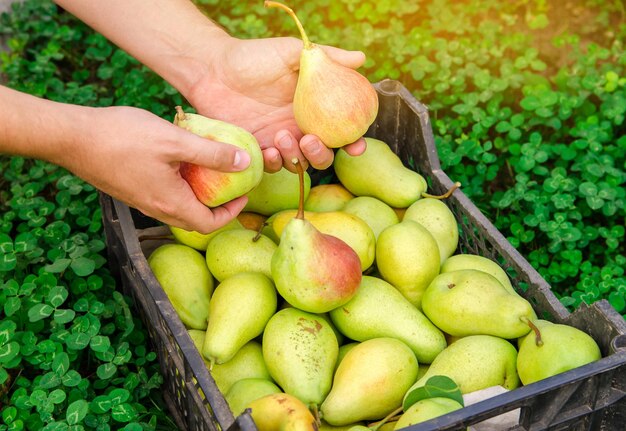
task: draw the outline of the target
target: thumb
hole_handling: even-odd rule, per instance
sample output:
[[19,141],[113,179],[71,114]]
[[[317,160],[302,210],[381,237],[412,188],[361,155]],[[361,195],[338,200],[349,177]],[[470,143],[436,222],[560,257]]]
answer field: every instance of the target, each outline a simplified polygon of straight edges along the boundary
[[363,65],[365,61],[366,57],[364,53],[360,51],[350,51],[338,48],[332,46],[320,45],[320,46],[329,57],[334,61],[344,66],[349,68],[356,69]]
[[249,153],[243,149],[233,145],[216,141],[198,136],[185,130],[181,130],[183,137],[179,141],[179,153],[176,161],[182,162],[186,162],[223,172],[234,172],[244,170],[249,166],[251,159]]

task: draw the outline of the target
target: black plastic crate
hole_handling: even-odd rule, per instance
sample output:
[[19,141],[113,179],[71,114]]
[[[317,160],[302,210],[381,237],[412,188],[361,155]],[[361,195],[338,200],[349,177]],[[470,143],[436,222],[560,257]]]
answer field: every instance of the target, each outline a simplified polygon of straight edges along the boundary
[[[458,252],[479,254],[497,261],[507,270],[516,289],[532,303],[539,317],[574,326],[590,334],[600,346],[603,359],[578,368],[488,399],[432,420],[410,427],[409,431],[464,430],[468,426],[512,410],[521,409],[519,425],[509,430],[623,430],[626,426],[626,321],[604,300],[589,306],[583,305],[571,315],[557,299],[546,282],[466,196],[460,189],[445,201],[456,216],[461,232]],[[145,323],[158,354],[165,383],[164,396],[180,428],[190,430],[230,430],[255,431],[256,427],[248,414],[234,418],[182,323],[149,267],[138,235],[158,223],[106,195],[101,195],[105,233],[112,270],[120,275],[124,292],[134,299],[136,307]],[[418,102],[401,83],[389,79],[375,84],[380,104],[379,115],[366,135],[386,141],[407,166],[411,166],[428,180],[430,193],[444,193],[454,182],[441,170],[426,106]]]

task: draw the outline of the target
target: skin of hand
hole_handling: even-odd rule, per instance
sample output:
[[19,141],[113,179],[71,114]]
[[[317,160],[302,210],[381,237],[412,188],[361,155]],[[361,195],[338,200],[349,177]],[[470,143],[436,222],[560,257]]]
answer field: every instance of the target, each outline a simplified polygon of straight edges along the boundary
[[[333,160],[333,151],[326,147],[315,135],[303,135],[295,121],[292,104],[297,81],[302,41],[289,37],[245,40],[224,36],[210,55],[197,54],[198,58],[211,58],[211,65],[207,65],[206,71],[190,89],[186,97],[201,114],[239,125],[255,135],[263,151],[266,172],[274,172],[284,166],[295,173],[295,168],[291,162],[294,156],[306,164],[307,160],[315,169],[324,169],[330,166]],[[323,46],[330,58],[344,66],[356,69],[364,63],[364,53]],[[360,155],[365,149],[365,141],[361,139],[343,148],[351,155]]]

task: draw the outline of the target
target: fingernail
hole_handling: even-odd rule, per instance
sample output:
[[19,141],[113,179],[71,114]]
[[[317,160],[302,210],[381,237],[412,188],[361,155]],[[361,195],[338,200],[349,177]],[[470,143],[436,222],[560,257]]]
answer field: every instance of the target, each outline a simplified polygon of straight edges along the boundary
[[293,141],[290,135],[286,133],[283,137],[278,140],[278,145],[283,149],[290,149],[293,145]]
[[310,155],[315,155],[320,153],[322,148],[322,144],[321,141],[315,139],[305,143],[304,145],[305,149],[309,156]]
[[236,151],[233,163],[233,167],[240,169],[244,169],[248,166],[250,162],[250,158],[249,154],[245,151]]

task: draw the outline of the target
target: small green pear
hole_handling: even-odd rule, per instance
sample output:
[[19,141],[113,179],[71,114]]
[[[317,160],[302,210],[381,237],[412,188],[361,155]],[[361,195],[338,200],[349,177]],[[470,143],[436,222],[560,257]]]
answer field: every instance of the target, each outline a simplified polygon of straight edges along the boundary
[[317,212],[338,211],[342,209],[348,201],[354,198],[354,195],[347,190],[343,185],[334,183],[332,184],[319,184],[311,188],[310,192],[304,203],[304,211]]
[[240,380],[234,383],[225,395],[225,398],[231,410],[235,416],[240,415],[245,409],[248,404],[255,400],[267,395],[282,392],[280,388],[273,382],[265,379],[253,378],[249,378]]
[[338,343],[333,331],[329,324],[322,318],[314,314],[305,312],[294,308],[286,308],[275,313],[268,323],[263,334],[262,346],[264,359],[269,371],[273,378],[285,392],[293,395],[307,405],[312,406],[318,406],[323,401],[330,390],[334,368],[338,353]]
[[435,418],[456,410],[463,408],[463,406],[456,401],[450,398],[440,397],[434,397],[420,400],[407,409],[398,420],[395,426],[394,430],[397,430]]
[[422,308],[427,317],[438,327],[443,331],[453,336],[462,336],[480,334],[492,335],[504,338],[511,339],[527,334],[530,330],[525,319],[533,318],[534,312],[530,303],[519,295],[510,293],[494,276],[482,271],[470,269],[445,273],[438,275],[427,288],[422,299]]
[[266,395],[249,403],[246,407],[250,409],[250,413],[258,431],[317,431],[317,418],[314,417],[307,405],[292,395],[285,393],[276,393]]
[[357,196],[371,196],[379,199],[392,207],[401,208],[406,208],[419,199],[427,188],[426,180],[419,174],[404,166],[401,160],[385,142],[370,137],[366,138],[367,148],[360,156],[351,156],[345,150],[341,149],[336,152],[333,166],[336,174],[342,184],[352,193]]
[[[278,172],[272,173],[264,172],[260,183],[253,189],[247,193],[248,201],[243,211],[249,211],[268,216],[285,209],[294,209],[298,207],[299,196],[298,195],[298,175],[290,171],[283,167]],[[305,171],[304,175],[305,183],[305,200],[308,195],[311,187],[311,182],[309,174]]]
[[230,276],[222,281],[216,288],[212,296],[209,306],[209,320],[202,352],[204,357],[212,363],[221,364],[230,360],[242,346],[262,333],[268,321],[276,311],[277,305],[277,294],[272,280],[260,273],[246,272]]
[[406,211],[402,220],[413,220],[419,223],[429,231],[437,242],[440,254],[440,262],[443,263],[456,251],[459,239],[459,231],[456,219],[449,207],[442,200],[434,198],[423,198],[412,204]]
[[502,267],[497,263],[486,257],[474,254],[455,254],[442,263],[440,272],[444,273],[467,269],[474,269],[486,272],[493,276],[511,293],[517,293],[513,287],[508,276]]
[[377,198],[366,196],[359,196],[347,202],[342,210],[344,212],[355,215],[367,223],[371,228],[374,233],[376,239],[384,229],[399,222],[396,212],[388,205]]
[[241,272],[259,272],[271,278],[271,260],[277,245],[272,240],[249,229],[235,229],[222,232],[214,237],[208,245],[206,253],[206,264],[213,275],[219,282]]
[[235,218],[221,228],[207,234],[202,234],[195,231],[189,231],[172,226],[168,226],[171,232],[177,242],[191,247],[200,251],[205,252],[211,239],[219,233],[226,230],[232,229],[243,228],[242,224]]
[[583,331],[575,327],[563,324],[557,324],[544,320],[533,320],[535,329],[523,338],[519,346],[519,351],[517,359],[517,367],[520,379],[525,386],[532,383],[601,359],[601,352],[598,345],[593,338]]
[[[370,267],[375,260],[376,238],[374,232],[368,224],[358,216],[341,211],[314,212],[304,211],[304,218],[323,234],[330,235],[340,239],[352,248],[358,255],[361,265],[363,271]],[[270,222],[276,236],[281,237],[286,226],[290,221],[296,217],[297,211],[293,210],[286,210],[272,216]]]
[[241,348],[230,361],[220,364],[213,364],[210,372],[218,388],[222,394],[226,394],[235,382],[248,378],[258,378],[271,381],[273,380],[268,370],[263,357],[261,344],[256,341],[250,341]]
[[191,247],[180,244],[163,244],[153,251],[148,258],[148,263],[153,272],[155,277],[164,290],[182,322],[189,328],[198,329],[206,329],[207,321],[209,310],[209,301],[214,288],[214,281],[201,254]]
[[463,394],[498,385],[510,390],[518,387],[520,383],[516,368],[517,352],[514,346],[508,341],[501,338],[488,335],[473,335],[458,340],[442,351],[434,360],[427,371],[407,392],[419,387],[424,386],[430,377],[440,375],[450,377],[458,386]]
[[439,274],[440,266],[440,253],[436,240],[428,230],[415,221],[405,219],[401,222],[390,226],[381,232],[376,243],[376,259],[377,267],[382,277],[400,291],[411,303],[420,309],[423,293],[434,278]]
[[321,414],[328,423],[335,426],[344,425],[363,420],[374,420],[382,418],[399,407],[406,391],[416,379],[418,370],[418,362],[410,348],[401,341],[394,338],[375,338],[363,342],[351,349],[346,355],[337,369],[333,382],[332,389],[320,407]]
[[446,346],[444,334],[434,325],[396,289],[388,283],[381,279],[369,276],[363,276],[359,289],[352,299],[347,303],[331,311],[330,316],[337,329],[352,340],[363,341],[373,338],[386,337],[397,338],[409,346],[421,363],[430,363]]

